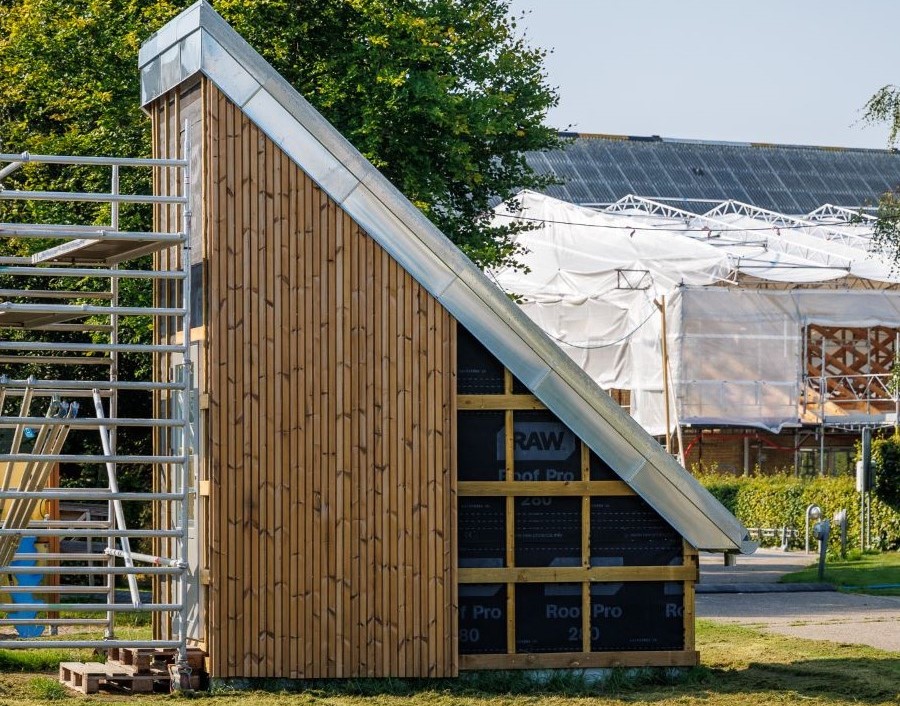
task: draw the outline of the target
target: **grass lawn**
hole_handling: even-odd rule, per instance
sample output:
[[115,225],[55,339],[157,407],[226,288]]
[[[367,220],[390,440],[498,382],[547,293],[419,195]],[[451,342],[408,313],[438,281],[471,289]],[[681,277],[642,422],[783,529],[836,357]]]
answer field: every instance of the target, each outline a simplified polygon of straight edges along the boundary
[[[900,552],[885,552],[877,554],[850,554],[847,560],[827,561],[825,569],[825,581],[838,587],[853,590],[857,587],[861,588],[861,592],[870,593],[874,595],[900,595]],[[818,582],[817,564],[802,571],[786,575],[782,578],[782,582]],[[877,588],[893,584],[894,588]]]
[[[617,673],[605,686],[587,687],[577,679],[563,675],[545,687],[526,684],[518,673],[494,673],[468,676],[459,680],[416,682],[393,680],[323,683],[298,694],[272,688],[267,691],[221,691],[189,701],[214,706],[303,706],[313,704],[327,706],[508,706],[628,706],[642,704],[657,706],[768,706],[804,703],[812,706],[863,704],[896,706],[900,693],[900,660],[896,654],[861,646],[836,644],[769,635],[745,628],[698,620],[698,645],[704,663],[679,682],[668,682],[661,674],[634,680]],[[38,662],[32,658],[19,666],[27,672],[15,673],[18,658],[26,653],[0,652],[0,705],[32,706],[56,699],[64,703],[97,703],[137,701],[147,704],[189,700],[167,696],[134,696],[101,694],[94,697],[71,696],[58,689],[49,664],[45,663],[43,676],[33,673]]]

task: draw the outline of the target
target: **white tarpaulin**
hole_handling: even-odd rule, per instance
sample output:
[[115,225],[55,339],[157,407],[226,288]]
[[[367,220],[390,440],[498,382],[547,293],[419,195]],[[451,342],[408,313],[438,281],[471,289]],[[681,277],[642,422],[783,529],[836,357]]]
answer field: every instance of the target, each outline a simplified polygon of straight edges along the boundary
[[873,326],[900,327],[900,292],[816,289],[762,290],[685,287],[674,293],[669,311],[670,360],[673,371],[673,386],[680,422],[702,425],[721,424],[741,424],[764,427],[776,431],[785,423],[797,423],[803,364],[803,332],[807,325],[868,327]]
[[808,324],[835,326],[900,326],[900,292],[813,288],[767,289],[742,284],[740,277],[783,284],[805,285],[855,277],[883,285],[900,281],[890,264],[870,254],[870,229],[856,224],[844,224],[839,228],[784,219],[774,224],[770,216],[725,212],[703,216],[653,211],[638,203],[623,211],[599,212],[526,191],[517,196],[518,210],[502,204],[495,209],[498,223],[508,224],[512,218],[522,218],[536,225],[516,238],[526,250],[519,269],[507,268],[490,273],[504,290],[518,297],[523,310],[605,389],[631,389],[632,414],[651,434],[665,434],[665,409],[662,378],[661,315],[658,304],[665,295],[672,424],[745,425],[777,430],[798,420],[798,403],[802,383],[804,327]]

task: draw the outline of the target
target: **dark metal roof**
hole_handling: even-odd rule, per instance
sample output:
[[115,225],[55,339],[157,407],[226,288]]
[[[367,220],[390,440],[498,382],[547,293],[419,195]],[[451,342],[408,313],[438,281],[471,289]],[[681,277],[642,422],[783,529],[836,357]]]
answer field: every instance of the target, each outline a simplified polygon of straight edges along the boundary
[[858,149],[753,143],[711,142],[603,135],[562,133],[573,140],[565,150],[528,154],[528,162],[538,173],[553,173],[564,181],[564,185],[548,187],[544,194],[577,204],[610,203],[631,193],[656,199],[707,199],[718,202],[733,199],[782,213],[805,214],[826,203],[850,207],[872,205],[883,192],[900,185],[900,154],[890,150]]

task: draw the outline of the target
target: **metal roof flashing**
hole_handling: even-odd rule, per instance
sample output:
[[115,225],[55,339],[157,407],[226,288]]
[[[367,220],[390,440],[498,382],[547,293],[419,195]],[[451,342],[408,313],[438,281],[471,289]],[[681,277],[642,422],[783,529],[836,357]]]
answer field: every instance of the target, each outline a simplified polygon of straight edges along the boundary
[[414,206],[354,148],[203,0],[183,12],[146,41],[140,50],[141,103],[144,107],[198,73],[205,75],[261,129],[460,322],[600,456],[695,548],[709,551],[752,552],[745,528],[618,405]]

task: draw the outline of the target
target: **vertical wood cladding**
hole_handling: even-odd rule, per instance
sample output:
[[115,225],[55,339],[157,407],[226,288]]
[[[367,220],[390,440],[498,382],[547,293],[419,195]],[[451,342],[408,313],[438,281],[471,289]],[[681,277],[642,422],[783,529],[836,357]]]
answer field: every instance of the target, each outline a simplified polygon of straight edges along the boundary
[[455,481],[453,476],[455,323],[446,311],[220,92],[204,80],[203,173],[208,415],[205,433],[209,482],[207,647],[213,676],[313,678],[371,676],[451,676],[456,674]]
[[[153,140],[153,158],[178,158],[184,157],[184,124],[189,122],[196,131],[201,119],[200,84],[196,80],[162,97],[154,103],[150,110]],[[179,204],[158,204],[153,207],[154,227],[160,232],[177,232],[183,229],[183,210]],[[183,194],[183,170],[156,168],[153,175],[153,190],[156,195],[174,196]],[[153,288],[153,306],[158,307],[179,307],[182,283],[172,279],[155,281]],[[156,344],[171,344],[181,340],[181,319],[156,316],[153,320],[153,330]],[[180,362],[173,353],[158,353],[153,357],[153,379],[157,381],[171,380],[173,365]],[[161,603],[177,602],[177,587],[174,580],[165,576],[153,576],[154,593]],[[180,249],[174,248],[154,254],[154,266],[156,270],[173,271],[181,269]],[[176,503],[153,503],[153,522],[155,527],[168,527],[180,509]],[[155,491],[173,491],[171,472],[162,466],[155,466],[152,482]],[[202,258],[201,231],[197,217],[203,208],[196,207],[192,231],[193,261],[199,264]],[[158,639],[174,639],[172,627],[164,615],[153,614],[154,637]],[[153,395],[153,403],[160,418],[167,417],[172,398],[170,391],[156,391]],[[154,429],[154,446],[157,453],[170,454],[170,435],[165,428]],[[154,539],[154,554],[172,556],[175,552],[175,540],[171,538]],[[195,369],[204,370],[203,360],[195,362]],[[200,377],[200,393],[206,392],[203,388],[204,378]],[[200,191],[194,188],[195,203]]]

